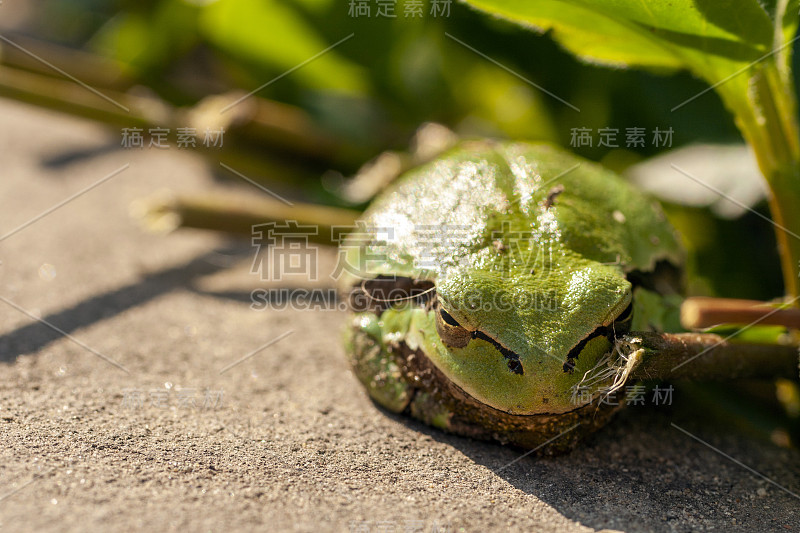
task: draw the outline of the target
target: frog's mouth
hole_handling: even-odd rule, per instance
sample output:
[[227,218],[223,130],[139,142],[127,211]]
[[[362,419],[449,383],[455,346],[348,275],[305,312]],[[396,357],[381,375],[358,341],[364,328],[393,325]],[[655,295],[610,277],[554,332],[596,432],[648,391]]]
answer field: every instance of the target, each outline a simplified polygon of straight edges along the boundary
[[[369,311],[379,315],[396,303],[408,302],[436,311],[436,331],[444,344],[453,348],[462,348],[474,340],[482,340],[493,345],[504,358],[510,372],[524,376],[525,370],[520,355],[485,332],[477,329],[471,330],[464,327],[448,312],[444,309],[436,295],[435,283],[430,280],[420,280],[407,277],[387,276],[382,275],[354,286],[349,295],[350,307],[356,311]],[[565,373],[572,373],[580,354],[591,340],[601,336],[607,338],[612,345],[616,339],[629,332],[633,314],[633,307],[631,302],[619,315],[607,324],[597,327],[570,350],[565,359],[563,369]]]

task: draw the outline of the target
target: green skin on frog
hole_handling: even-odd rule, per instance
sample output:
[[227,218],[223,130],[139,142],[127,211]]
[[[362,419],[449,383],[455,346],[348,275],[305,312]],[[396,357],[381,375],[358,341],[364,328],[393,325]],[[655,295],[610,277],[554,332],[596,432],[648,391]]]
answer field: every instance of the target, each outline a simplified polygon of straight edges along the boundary
[[[613,359],[613,339],[629,330],[677,329],[676,310],[680,300],[674,288],[683,253],[674,229],[667,222],[659,206],[611,171],[547,144],[475,142],[466,142],[441,157],[402,176],[372,204],[341,248],[348,268],[340,281],[354,309],[346,334],[346,349],[355,373],[375,401],[392,412],[404,412],[431,425],[463,435],[507,442],[531,449],[548,443],[546,450],[567,450],[582,436],[601,426],[617,407],[601,400],[619,377],[619,361]],[[567,430],[570,436],[549,443]]]

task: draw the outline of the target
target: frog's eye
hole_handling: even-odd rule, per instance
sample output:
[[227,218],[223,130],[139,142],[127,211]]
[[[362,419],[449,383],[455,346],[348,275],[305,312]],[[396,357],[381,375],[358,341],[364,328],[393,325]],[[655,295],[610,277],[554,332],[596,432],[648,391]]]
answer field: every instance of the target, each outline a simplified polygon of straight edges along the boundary
[[481,331],[477,330],[469,330],[460,325],[456,319],[448,312],[442,308],[441,304],[437,300],[435,304],[436,322],[436,328],[440,338],[445,345],[454,348],[464,348],[473,339],[480,339],[494,346],[506,360],[509,370],[516,374],[522,375],[524,371],[519,355],[501,345],[500,343]]
[[460,324],[446,311],[440,307],[439,309],[439,313],[443,321],[448,325],[454,327],[460,327]]
[[443,343],[454,348],[463,348],[468,344],[472,337],[472,333],[460,325],[455,318],[437,303],[436,308],[436,325],[437,331]]

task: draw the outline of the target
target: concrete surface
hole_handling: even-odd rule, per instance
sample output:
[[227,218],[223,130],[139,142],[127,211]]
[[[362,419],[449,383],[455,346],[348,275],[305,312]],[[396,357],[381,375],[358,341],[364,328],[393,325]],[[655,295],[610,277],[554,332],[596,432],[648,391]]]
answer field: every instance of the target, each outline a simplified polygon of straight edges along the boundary
[[[370,402],[347,368],[338,339],[345,315],[339,310],[250,310],[249,291],[264,284],[248,270],[254,255],[248,244],[190,230],[164,237],[142,233],[128,214],[130,203],[159,189],[192,190],[211,182],[206,164],[183,150],[120,150],[119,134],[82,121],[0,100],[0,236],[129,163],[127,169],[0,243],[0,529],[7,531],[132,531],[577,531],[800,531],[800,500],[780,488],[800,494],[800,453],[739,434],[732,428],[710,428],[702,412],[680,405],[681,389],[677,388],[673,407],[630,406],[611,425],[574,453],[554,459],[534,459],[502,446],[450,436],[379,410]],[[776,483],[772,484],[670,425],[678,426]],[[323,249],[318,256],[321,273],[329,273],[336,253]],[[220,374],[221,370],[289,331],[287,336]],[[24,313],[49,321],[83,346]]]

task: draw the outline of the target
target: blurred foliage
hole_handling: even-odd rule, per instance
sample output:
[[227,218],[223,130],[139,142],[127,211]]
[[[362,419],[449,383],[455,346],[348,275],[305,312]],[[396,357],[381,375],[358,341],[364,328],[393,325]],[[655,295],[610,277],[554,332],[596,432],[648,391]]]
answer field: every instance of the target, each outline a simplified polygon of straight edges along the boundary
[[[527,34],[511,24],[489,18],[455,1],[448,16],[431,15],[432,0],[424,0],[422,17],[405,17],[404,1],[398,1],[394,18],[377,17],[377,4],[371,0],[371,16],[350,16],[350,2],[327,0],[153,0],[145,1],[43,0],[41,11],[51,15],[35,19],[32,31],[40,37],[83,48],[117,60],[134,82],[151,88],[173,103],[188,105],[211,93],[233,88],[255,89],[353,33],[353,38],[260,91],[257,95],[298,105],[312,112],[321,126],[359,142],[374,144],[376,150],[403,145],[420,122],[440,121],[465,134],[550,140],[569,145],[572,128],[646,128],[674,128],[676,145],[699,140],[738,140],[737,132],[716,97],[709,95],[686,113],[670,113],[670,108],[705,87],[686,74],[666,79],[639,72],[613,71],[580,63],[545,36]],[[445,35],[445,31],[582,110],[580,114],[500,68]],[[598,159],[606,149],[594,146],[577,150]],[[651,155],[658,150],[648,142],[639,155]]]
[[[688,254],[687,269],[687,292],[692,295],[715,296],[762,300],[770,300],[783,293],[783,286],[775,236],[772,226],[755,214],[749,212],[734,220],[722,219],[712,214],[710,210],[670,204],[665,206],[669,219],[681,233]],[[763,216],[770,215],[765,202],[755,208]]]
[[[420,123],[439,121],[463,135],[546,140],[569,146],[574,128],[589,128],[593,133],[592,146],[571,147],[579,154],[619,169],[664,150],[650,140],[654,129],[674,129],[672,147],[699,142],[740,142],[741,137],[717,96],[709,93],[675,113],[669,109],[706,88],[705,84],[686,73],[663,77],[639,71],[615,70],[580,62],[547,36],[524,32],[511,23],[488,17],[458,2],[451,2],[447,17],[431,14],[432,0],[425,0],[421,17],[405,17],[408,0],[397,1],[394,18],[377,17],[378,3],[370,0],[370,16],[352,16],[353,2],[328,0],[71,0],[39,0],[37,11],[49,16],[34,16],[27,31],[40,38],[87,50],[118,62],[133,86],[145,86],[173,105],[193,105],[206,96],[234,89],[254,90],[353,34],[338,46],[258,91],[256,95],[298,106],[310,114],[319,128],[360,146],[373,155],[387,149],[403,149]],[[768,299],[782,293],[773,229],[752,214],[733,221],[718,219],[706,210],[669,205],[670,217],[684,234],[691,254],[689,287],[692,293]],[[579,113],[447,36],[446,32],[560,98],[580,108]],[[625,130],[636,126],[647,131],[645,146],[625,149]],[[601,128],[618,129],[619,150],[598,146],[597,131]],[[348,175],[357,168],[335,168]],[[319,183],[304,183],[302,187],[319,187]]]

